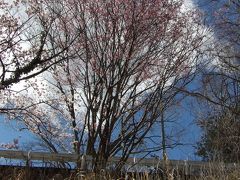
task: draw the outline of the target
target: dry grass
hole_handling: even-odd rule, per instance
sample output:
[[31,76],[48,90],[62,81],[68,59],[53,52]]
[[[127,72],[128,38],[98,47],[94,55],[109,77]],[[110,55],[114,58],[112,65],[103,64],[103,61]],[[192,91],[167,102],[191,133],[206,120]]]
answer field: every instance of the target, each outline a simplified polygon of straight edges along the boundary
[[197,178],[195,179],[200,180],[240,180],[240,168],[238,167],[232,167],[231,169],[227,168],[226,167],[224,164],[220,164],[216,166],[217,165],[211,164],[210,164],[208,169],[204,169],[202,170],[202,174]]
[[143,172],[139,173],[133,172],[123,173],[120,175],[113,172],[109,173],[105,171],[101,171],[101,172],[97,174],[89,172],[90,173],[86,173],[79,171],[72,172],[66,173],[62,172],[48,173],[43,174],[43,172],[35,171],[29,168],[20,168],[18,169],[9,167],[5,172],[0,172],[0,179],[3,180],[61,180],[108,180],[112,179],[119,180],[162,180],[202,180],[240,180],[240,168],[234,167],[227,170],[223,165],[219,165],[209,164],[209,168],[203,168],[198,176],[185,176],[182,172],[172,169],[168,169],[167,173],[164,178],[163,174],[157,173],[153,173]]

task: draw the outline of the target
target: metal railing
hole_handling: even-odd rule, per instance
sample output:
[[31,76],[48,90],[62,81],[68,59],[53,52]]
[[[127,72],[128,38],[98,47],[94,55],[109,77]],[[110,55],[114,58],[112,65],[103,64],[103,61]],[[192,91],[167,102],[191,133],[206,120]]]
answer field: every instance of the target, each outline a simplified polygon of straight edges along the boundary
[[[62,162],[71,163],[69,162],[81,163],[81,168],[83,171],[85,167],[89,167],[88,165],[92,163],[93,158],[90,156],[83,155],[83,156],[76,154],[59,153],[41,152],[24,151],[8,150],[0,150],[0,158],[10,159],[14,159],[23,160],[27,162],[34,160],[36,160],[46,162],[50,161],[53,162]],[[216,163],[212,163],[197,161],[174,160],[169,160],[168,163],[168,167],[180,170],[184,170],[185,174],[188,175],[198,175],[202,172],[203,168],[205,170],[211,168],[218,167],[222,167],[227,169],[238,168],[240,167],[238,164],[231,163],[231,164]],[[128,158],[125,164],[132,167],[151,167],[155,168],[158,167],[162,167],[164,163],[163,160],[161,160],[157,158]],[[120,161],[120,157],[110,157],[108,161],[108,164],[116,164]]]

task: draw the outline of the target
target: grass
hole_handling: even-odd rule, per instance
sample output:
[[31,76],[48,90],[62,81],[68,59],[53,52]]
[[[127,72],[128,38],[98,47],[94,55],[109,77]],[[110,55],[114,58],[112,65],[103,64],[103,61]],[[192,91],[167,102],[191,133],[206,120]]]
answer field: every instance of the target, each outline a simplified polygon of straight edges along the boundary
[[9,166],[4,169],[0,169],[0,179],[3,180],[63,180],[108,180],[112,179],[119,180],[173,180],[231,180],[240,180],[240,168],[236,166],[231,167],[231,169],[226,168],[225,164],[221,163],[222,164],[209,163],[208,168],[202,166],[200,172],[198,172],[198,176],[194,176],[184,175],[183,171],[176,169],[167,168],[165,176],[164,177],[163,171],[147,172],[135,173],[137,172],[124,172],[118,173],[114,172],[108,172],[103,170],[97,174],[90,172],[83,172],[76,170],[75,171],[50,169],[41,170],[32,168],[22,167],[24,168],[19,168]]

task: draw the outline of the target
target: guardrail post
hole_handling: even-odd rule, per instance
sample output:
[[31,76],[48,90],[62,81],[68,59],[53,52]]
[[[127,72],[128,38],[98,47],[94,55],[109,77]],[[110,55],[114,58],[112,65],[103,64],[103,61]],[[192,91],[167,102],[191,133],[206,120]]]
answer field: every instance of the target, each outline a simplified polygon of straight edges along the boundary
[[86,171],[87,170],[86,157],[85,155],[82,155],[81,159],[81,163],[80,170],[82,171]]
[[85,175],[87,170],[86,160],[86,156],[84,155],[81,156],[80,164],[80,168],[78,173],[78,177],[80,180],[85,179]]
[[31,151],[28,151],[26,159],[26,164],[25,171],[26,179],[31,179],[31,168],[30,170],[31,162]]

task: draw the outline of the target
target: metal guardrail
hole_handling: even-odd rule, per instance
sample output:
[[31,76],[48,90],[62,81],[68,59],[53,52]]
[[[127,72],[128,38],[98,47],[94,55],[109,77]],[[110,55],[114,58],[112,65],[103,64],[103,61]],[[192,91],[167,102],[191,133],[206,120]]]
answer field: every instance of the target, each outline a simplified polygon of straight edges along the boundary
[[[86,164],[92,162],[92,157],[90,156],[81,156],[77,154],[56,153],[40,152],[23,151],[9,150],[0,150],[0,157],[8,159],[16,159],[28,161],[33,160],[47,161],[66,162],[81,162],[81,167],[86,167]],[[185,174],[192,175],[199,175],[199,173],[201,173],[203,169],[207,169],[217,167],[222,167],[228,169],[236,168],[240,168],[239,164],[234,164],[212,163],[197,161],[172,160],[169,160],[168,163],[169,167],[176,169],[181,169],[185,171]],[[160,167],[163,165],[163,161],[157,158],[128,158],[126,162],[126,165],[137,166],[156,167]],[[110,157],[108,163],[112,163],[113,164],[119,162],[120,158],[118,157]]]
[[55,161],[72,162],[77,162],[81,157],[75,154],[56,153],[40,152],[24,151],[6,150],[0,150],[0,157],[4,158],[15,159],[30,160],[34,160],[51,161]]

